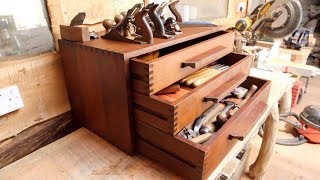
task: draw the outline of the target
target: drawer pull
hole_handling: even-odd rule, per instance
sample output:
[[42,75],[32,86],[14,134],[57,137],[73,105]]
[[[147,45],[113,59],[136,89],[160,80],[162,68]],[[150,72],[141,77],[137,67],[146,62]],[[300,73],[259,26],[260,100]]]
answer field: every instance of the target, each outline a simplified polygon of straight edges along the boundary
[[244,136],[238,135],[234,135],[230,134],[228,138],[230,140],[236,139],[240,141],[243,141],[244,140]]
[[247,75],[243,73],[239,73],[236,75],[230,80],[214,90],[205,97],[204,98],[204,102],[213,101],[211,102],[217,103],[221,101],[223,99],[229,94],[236,88],[239,86],[246,80],[247,76]]
[[[192,68],[199,68],[197,67],[202,65],[200,64],[204,64],[204,65],[208,64],[210,60],[211,59],[215,59],[215,56],[217,56],[219,52],[220,53],[225,53],[223,52],[228,51],[227,47],[222,46],[218,46],[216,47],[193,58],[187,61],[183,62],[182,61],[181,68],[191,67]],[[191,51],[190,53],[192,53]],[[205,64],[203,63],[207,63]]]

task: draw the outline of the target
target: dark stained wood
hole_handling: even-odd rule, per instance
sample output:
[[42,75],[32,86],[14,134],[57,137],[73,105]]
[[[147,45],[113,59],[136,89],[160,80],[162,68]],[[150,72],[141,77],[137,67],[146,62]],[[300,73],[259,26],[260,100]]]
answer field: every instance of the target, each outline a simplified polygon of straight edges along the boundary
[[[194,162],[190,153],[186,156],[184,153],[192,150],[196,157],[201,157],[203,163],[198,163],[197,167],[204,170],[201,178],[192,178],[195,179],[206,179],[219,164],[236,143],[238,139],[229,139],[229,135],[236,135],[246,137],[247,133],[252,129],[256,122],[261,116],[267,106],[266,103],[268,98],[268,94],[270,90],[270,82],[268,81],[248,77],[246,81],[240,85],[246,87],[253,83],[257,85],[259,89],[239,111],[227,121],[225,125],[221,127],[213,137],[202,145],[197,144],[185,139],[179,135],[169,136],[165,133],[149,125],[142,122],[136,122],[136,132],[140,139],[152,144],[160,150],[158,151],[163,151],[176,158],[187,163],[193,162],[192,165],[197,165]],[[171,168],[175,170],[175,167],[169,166]],[[195,148],[199,150],[198,152],[194,150]]]
[[65,40],[73,41],[78,42],[85,42],[90,41],[89,27],[73,26],[68,26],[60,25],[60,30],[61,38]]
[[169,169],[178,174],[183,176],[188,179],[201,179],[202,175],[202,169],[196,168],[198,167],[191,166],[169,154],[162,150],[143,140],[137,137],[136,142],[136,148],[138,152],[151,159],[155,161],[160,163]]
[[[135,145],[137,151],[151,158],[156,160],[179,173],[191,179],[200,179],[208,176],[235,144],[237,139],[228,139],[229,135],[245,137],[265,108],[270,85],[267,81],[249,78],[243,83],[244,78],[248,75],[252,61],[252,57],[233,53],[227,54],[232,51],[234,36],[234,32],[221,31],[222,27],[183,28],[184,33],[173,39],[154,39],[154,44],[146,45],[138,45],[102,39],[82,43],[59,40],[70,101],[75,119],[82,125],[101,136],[117,147],[129,154],[133,154]],[[209,140],[201,145],[192,142],[176,134],[185,127],[190,125],[197,117],[213,104],[213,102],[203,102],[206,96],[213,95],[220,99],[227,93],[241,83],[244,87],[248,88],[255,83],[259,89],[238,112],[234,114],[218,132]],[[188,88],[182,87],[184,94],[179,91],[174,94],[158,95],[151,95],[162,89],[175,83],[199,69],[214,61],[221,64],[229,65],[231,67],[214,77],[205,83],[195,88]],[[159,49],[160,57],[149,61],[143,61],[136,58],[138,56],[152,52]],[[192,63],[196,68],[186,67],[182,68],[182,63]],[[136,135],[136,141],[134,144],[134,135]]]
[[86,46],[91,47],[107,51],[114,52],[118,54],[123,54],[125,59],[129,59],[132,58],[151,52],[177,44],[187,41],[191,40],[211,34],[217,32],[221,31],[226,29],[226,27],[200,27],[196,28],[192,27],[191,28],[187,27],[189,28],[182,28],[183,33],[176,36],[176,37],[172,39],[168,39],[154,38],[154,40],[153,44],[147,44],[143,45],[135,44],[131,44],[123,42],[108,40],[102,39],[98,39],[87,42],[82,45]]
[[181,141],[161,131],[156,128],[154,128],[141,121],[136,121],[135,124],[135,129],[138,136],[140,138],[147,142],[151,142],[153,144],[158,147],[161,147],[164,151],[169,152],[175,156],[176,157],[180,157],[178,158],[182,159],[188,163],[195,166],[202,166],[204,162],[203,162],[205,154],[205,152],[200,150],[199,150],[201,146],[197,144],[195,144],[189,141]]
[[59,116],[33,126],[23,131],[17,135],[8,139],[4,140],[0,142],[0,169],[21,158],[45,146],[58,139],[59,139],[72,132],[73,128],[71,123],[72,119],[71,112],[67,112]]
[[[202,27],[200,28],[187,28],[183,29],[184,33],[176,36],[174,39],[163,39],[155,38],[153,44],[145,45],[140,45],[103,39],[92,40],[84,43],[74,42],[63,40],[59,41],[69,98],[71,103],[73,113],[76,120],[89,129],[107,140],[127,153],[132,154],[134,150],[134,145],[132,111],[132,102],[131,83],[133,83],[133,88],[141,89],[146,88],[152,92],[152,85],[144,86],[141,82],[151,80],[155,72],[152,72],[153,64],[143,66],[138,70],[144,72],[140,77],[134,74],[131,78],[130,68],[129,64],[135,67],[134,63],[130,63],[129,59],[161,49],[162,52],[169,47],[172,54],[180,49],[182,43],[185,48],[195,45],[196,49],[202,50],[198,48],[201,46],[210,49],[208,46],[214,44],[209,38],[215,36],[234,34],[225,32],[222,27]],[[159,98],[156,100],[147,100],[134,92],[134,99],[138,102],[143,101],[155,108],[159,108],[159,113],[153,113],[162,118],[174,119],[176,106],[167,106],[168,102]],[[198,47],[197,44],[203,44]],[[131,80],[133,76],[135,80]],[[145,110],[145,106],[141,109]]]
[[[132,86],[134,90],[147,95],[152,95],[178,81],[205,66],[225,56],[233,51],[233,46],[234,32],[225,32],[224,34],[218,33],[208,37],[209,39],[191,46],[184,47],[185,45],[181,46],[181,49],[155,59],[149,61],[141,60],[135,58],[131,60],[132,64],[131,72],[134,78],[139,78],[139,80],[143,80],[148,88],[148,93],[145,93],[147,90],[134,89],[135,85]],[[184,67],[188,64],[192,63],[194,67]],[[190,43],[186,43],[186,45],[190,45]]]
[[168,135],[173,128],[169,125],[172,125],[167,120],[163,119],[160,118],[144,111],[140,109],[135,107],[133,111],[133,114],[135,122],[137,123],[137,121],[141,121],[150,125],[150,126],[154,126],[162,131],[167,133],[168,133]]
[[214,77],[210,80],[198,87],[193,89],[187,94],[183,96],[177,100],[173,102],[167,101],[154,95],[148,96],[135,92],[134,93],[133,102],[145,108],[145,110],[164,119],[168,120],[169,123],[172,123],[173,130],[169,131],[174,133],[170,135],[175,135],[195,119],[208,108],[214,103],[212,102],[204,102],[204,98],[212,92],[215,92],[223,94],[218,97],[222,98],[224,93],[229,93],[233,90],[228,87],[221,92],[219,91],[221,90],[220,86],[224,85],[224,83],[234,79],[238,81],[234,84],[240,85],[244,80],[244,78],[237,78],[237,74],[241,73],[246,76],[248,75],[252,60],[250,56],[245,56],[232,53],[217,61],[222,64],[230,65],[230,68]]
[[181,67],[184,68],[189,67],[196,68],[200,66],[202,67],[204,66],[200,64],[209,60],[210,61],[211,59],[215,59],[216,54],[222,51],[228,51],[228,48],[224,46],[218,46],[214,48],[213,49],[201,54],[190,59],[184,62],[182,62]]
[[77,43],[59,40],[60,53],[61,53],[69,97],[75,119],[80,122],[84,126],[96,133],[129,154],[133,154],[133,133],[132,129],[130,95],[128,91],[130,82],[127,71],[129,70],[128,65],[123,59],[123,57],[114,53],[88,47]]
[[238,74],[234,76],[235,77],[226,82],[222,85],[207,95],[204,99],[204,101],[211,101],[215,103],[217,103],[219,102],[225,97],[229,94],[242,83],[247,79],[247,75],[243,73],[238,73]]

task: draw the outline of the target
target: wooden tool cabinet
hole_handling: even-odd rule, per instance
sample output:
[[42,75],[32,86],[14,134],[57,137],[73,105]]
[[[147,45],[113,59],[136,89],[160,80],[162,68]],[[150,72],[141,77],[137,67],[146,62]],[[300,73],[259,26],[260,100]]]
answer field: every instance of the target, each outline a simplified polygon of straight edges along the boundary
[[[84,43],[71,42],[63,40],[59,41],[71,106],[75,119],[84,126],[103,137],[111,143],[131,155],[135,150],[146,156],[159,162],[178,173],[190,179],[200,179],[207,178],[231,149],[235,143],[245,137],[265,110],[270,87],[270,82],[264,80],[248,77],[252,61],[250,56],[233,53],[234,32],[225,30],[221,27],[193,27],[191,28],[183,28],[183,34],[178,35],[173,39],[154,39],[154,43],[150,45],[138,45],[102,39],[94,40]],[[240,110],[223,125],[213,137],[203,144],[195,144],[177,134],[184,128],[191,125],[195,119],[214,103],[220,101],[235,88],[240,85],[249,89],[252,84],[258,85],[258,90]],[[175,83],[196,71],[215,61],[231,67],[200,86],[186,89],[186,93],[173,101],[166,100],[155,94],[159,91]],[[140,56],[157,50],[160,50],[160,57],[149,61],[139,60]]]

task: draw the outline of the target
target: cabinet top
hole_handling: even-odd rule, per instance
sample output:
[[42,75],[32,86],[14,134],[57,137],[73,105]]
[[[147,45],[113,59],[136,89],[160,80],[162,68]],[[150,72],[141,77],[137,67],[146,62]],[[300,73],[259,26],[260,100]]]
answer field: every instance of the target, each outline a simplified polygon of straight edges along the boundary
[[178,35],[172,39],[166,39],[154,38],[153,44],[143,44],[145,45],[116,41],[104,39],[98,39],[83,43],[78,43],[81,45],[95,48],[116,53],[123,54],[124,58],[127,59],[134,57],[154,51],[183,42],[201,37],[206,35],[226,29],[225,27],[218,26],[220,27],[192,27],[182,28],[183,33]]

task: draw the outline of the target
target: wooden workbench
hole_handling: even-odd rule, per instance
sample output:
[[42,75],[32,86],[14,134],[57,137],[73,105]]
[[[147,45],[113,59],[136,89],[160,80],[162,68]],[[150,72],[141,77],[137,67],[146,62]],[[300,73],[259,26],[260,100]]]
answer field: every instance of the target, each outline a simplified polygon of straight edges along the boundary
[[[177,179],[181,178],[165,168],[139,155],[131,157],[122,152],[91,132],[84,128],[82,128],[65,137],[23,158],[0,170],[0,179],[104,179],[108,178],[117,179]],[[268,107],[266,111],[244,141],[239,142],[221,163],[217,169],[211,174],[210,179],[214,179],[220,173],[245,145],[249,141],[257,134],[259,128],[265,121],[272,110],[277,110],[277,102],[285,93],[292,88],[294,81],[288,75],[273,73],[255,69],[251,69],[251,76],[258,77],[271,80],[272,82],[270,94],[268,102]],[[251,170],[251,174],[255,177],[262,177],[273,151],[274,136],[277,130],[277,119],[273,119],[276,123],[271,123],[273,131],[270,132],[271,136],[263,141],[262,153],[258,158],[257,162]],[[268,118],[269,125],[273,118]]]

